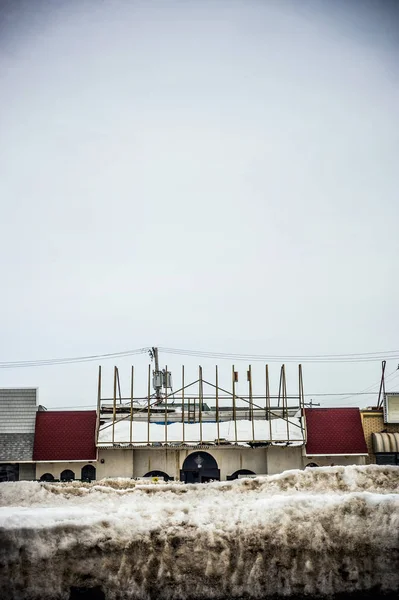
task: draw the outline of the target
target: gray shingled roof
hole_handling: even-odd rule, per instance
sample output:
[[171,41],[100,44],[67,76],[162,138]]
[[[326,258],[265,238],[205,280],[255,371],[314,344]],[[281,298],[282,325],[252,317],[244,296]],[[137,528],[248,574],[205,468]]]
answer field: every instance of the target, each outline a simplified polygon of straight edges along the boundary
[[0,461],[4,462],[32,461],[34,438],[34,433],[0,433]]

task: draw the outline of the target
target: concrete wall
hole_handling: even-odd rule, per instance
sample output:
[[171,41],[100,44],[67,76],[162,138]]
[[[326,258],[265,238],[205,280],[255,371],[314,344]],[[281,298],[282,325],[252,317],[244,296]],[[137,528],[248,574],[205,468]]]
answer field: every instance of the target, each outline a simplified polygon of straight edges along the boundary
[[267,472],[269,475],[280,473],[286,470],[297,469],[302,469],[302,447],[282,447],[270,446],[267,451],[267,464],[268,468]]
[[184,461],[188,455],[202,451],[207,452],[214,457],[220,470],[221,480],[226,480],[227,476],[232,475],[236,470],[247,469],[257,474],[272,474],[279,473],[285,470],[303,468],[302,447],[272,447],[255,449],[239,447],[199,449],[146,449],[124,450],[100,449],[99,454],[99,459],[97,463],[97,480],[106,477],[141,477],[152,471],[163,471],[176,480],[179,480]]
[[55,479],[60,479],[61,472],[68,469],[73,471],[76,479],[81,479],[81,470],[84,466],[88,464],[92,464],[96,469],[98,466],[95,461],[90,462],[66,462],[44,463],[36,463],[36,479],[40,479],[41,476],[46,473],[49,473],[53,475]]
[[265,474],[267,466],[266,455],[266,449],[234,448],[226,449],[205,448],[203,449],[194,449],[174,450],[170,449],[152,450],[143,449],[134,451],[134,476],[137,477],[143,476],[150,471],[157,470],[163,471],[176,480],[180,480],[180,469],[182,469],[184,461],[189,454],[196,453],[203,451],[208,453],[214,457],[220,470],[221,480],[226,480],[227,476],[232,474],[239,469],[247,469],[259,474]]
[[135,451],[130,450],[112,449],[99,449],[98,459],[96,467],[97,469],[97,479],[101,479],[107,477],[124,477],[131,478],[134,476],[133,469],[133,465],[135,461]]
[[314,463],[320,466],[337,466],[358,465],[362,465],[366,464],[367,460],[367,456],[319,456],[309,457],[303,456],[303,465],[304,469],[309,463]]

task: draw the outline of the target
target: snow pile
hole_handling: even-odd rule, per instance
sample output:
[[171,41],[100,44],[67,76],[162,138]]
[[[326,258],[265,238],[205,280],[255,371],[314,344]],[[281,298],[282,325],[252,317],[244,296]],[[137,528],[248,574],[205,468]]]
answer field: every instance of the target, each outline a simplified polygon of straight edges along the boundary
[[108,600],[146,599],[264,598],[268,596],[297,596],[303,594],[318,597],[343,592],[366,591],[376,586],[385,591],[399,591],[399,573],[397,568],[399,556],[399,467],[339,467],[287,472],[276,476],[192,486],[173,483],[155,485],[131,480],[106,480],[90,484],[76,482],[57,484],[30,482],[0,484],[0,582],[3,600],[68,599],[71,587],[101,587]]
[[[237,419],[236,423],[232,420],[219,422],[219,437],[235,444],[236,437],[240,445],[247,445],[247,441],[270,441],[277,443],[288,440],[294,445],[302,445],[304,441],[300,418],[294,417],[288,419],[254,420],[253,422],[249,420]],[[124,419],[116,422],[114,426],[107,423],[99,429],[98,446],[107,446],[112,445],[112,439],[117,443],[130,443],[130,420]],[[203,442],[215,442],[218,437],[217,422],[196,423],[184,423],[184,438],[187,444],[198,444],[202,438]],[[149,439],[151,443],[182,442],[183,438],[183,423],[179,422],[168,423],[167,425],[149,422]],[[137,444],[147,444],[148,438],[148,423],[144,421],[136,421],[132,420],[132,443]]]

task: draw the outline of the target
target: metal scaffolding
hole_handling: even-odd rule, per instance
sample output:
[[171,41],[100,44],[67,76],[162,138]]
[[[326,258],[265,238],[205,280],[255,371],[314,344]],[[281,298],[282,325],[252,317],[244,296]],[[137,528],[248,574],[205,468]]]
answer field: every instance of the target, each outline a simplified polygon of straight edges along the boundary
[[[97,431],[97,446],[102,447],[141,447],[244,446],[255,447],[273,445],[303,445],[305,438],[303,419],[304,398],[302,366],[298,364],[298,386],[296,395],[288,395],[285,365],[281,365],[278,394],[270,395],[269,365],[265,365],[264,394],[253,394],[253,372],[250,364],[247,370],[248,393],[244,395],[237,393],[238,373],[232,365],[231,391],[221,387],[219,383],[219,371],[216,365],[214,382],[204,378],[202,366],[198,366],[198,378],[185,384],[185,366],[181,370],[181,385],[176,391],[169,391],[169,373],[166,366],[162,372],[167,374],[164,393],[160,394],[159,382],[154,394],[151,389],[151,364],[148,369],[146,395],[134,395],[135,368],[131,367],[130,382],[130,397],[122,397],[118,367],[114,367],[113,380],[113,398],[102,398],[102,372],[99,366],[98,379]],[[211,393],[203,393],[206,387]]]

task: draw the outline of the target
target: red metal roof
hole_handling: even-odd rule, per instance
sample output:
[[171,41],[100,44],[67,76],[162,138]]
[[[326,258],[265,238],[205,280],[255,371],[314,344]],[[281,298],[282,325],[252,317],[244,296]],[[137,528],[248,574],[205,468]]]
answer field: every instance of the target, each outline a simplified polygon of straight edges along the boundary
[[61,461],[80,460],[84,461],[96,459],[95,431],[96,427],[96,411],[38,411],[36,415],[36,422],[33,461]]
[[368,452],[363,430],[359,408],[311,408],[305,410],[307,433],[306,455],[336,455],[367,454]]

